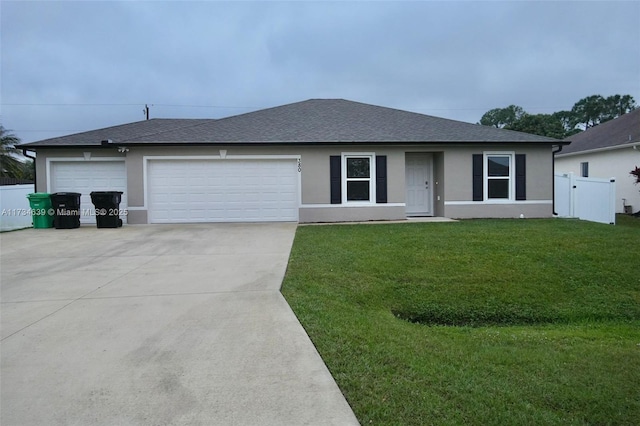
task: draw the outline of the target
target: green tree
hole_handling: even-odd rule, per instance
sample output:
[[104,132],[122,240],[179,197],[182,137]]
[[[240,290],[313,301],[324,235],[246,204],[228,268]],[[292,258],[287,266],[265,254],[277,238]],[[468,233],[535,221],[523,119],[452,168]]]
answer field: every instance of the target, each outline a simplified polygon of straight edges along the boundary
[[28,180],[35,180],[35,165],[33,160],[29,159],[21,163],[19,174],[16,178]]
[[21,141],[18,137],[12,134],[1,125],[0,126],[0,177],[19,177],[23,171],[23,164],[18,157],[21,156],[21,151],[14,146]]
[[550,114],[525,114],[520,119],[505,128],[506,129],[524,132],[559,139],[564,139],[566,132],[560,119]]
[[562,126],[564,131],[563,138],[573,135],[582,131],[582,130],[576,127],[574,122],[573,113],[570,111],[559,111],[552,114],[552,116],[556,118],[560,122]]
[[583,125],[585,130],[591,127],[598,125],[601,121],[605,108],[605,98],[600,95],[593,95],[582,99],[575,103],[571,110],[572,116],[572,122],[573,126]]
[[520,119],[525,113],[525,112],[521,106],[511,105],[505,108],[495,108],[485,113],[480,120],[480,124],[488,126],[492,126],[498,128],[504,128],[511,125]]
[[522,107],[511,105],[505,108],[497,108],[487,111],[482,117],[479,124],[524,132],[561,139],[563,139],[604,122],[614,119],[637,108],[634,98],[630,95],[613,95],[606,98],[600,95],[593,95],[582,99],[575,103],[570,111],[559,111],[552,114],[528,114]]
[[573,128],[582,128],[587,129],[602,123],[616,118],[635,109],[636,105],[633,97],[629,95],[613,95],[606,98],[600,95],[593,95],[582,99],[575,103],[571,111]]
[[634,110],[637,106],[634,99],[631,95],[620,95],[616,94],[608,97],[605,100],[605,107],[604,122],[618,117],[627,113]]

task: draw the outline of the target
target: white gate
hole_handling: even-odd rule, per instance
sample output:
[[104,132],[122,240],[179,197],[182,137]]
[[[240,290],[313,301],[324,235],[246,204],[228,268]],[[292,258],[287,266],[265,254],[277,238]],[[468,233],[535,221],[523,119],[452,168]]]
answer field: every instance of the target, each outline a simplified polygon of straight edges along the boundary
[[559,217],[574,217],[585,220],[609,224],[615,224],[615,201],[616,197],[615,184],[615,178],[606,179],[596,178],[577,177],[570,173],[564,174],[556,174],[554,179],[555,191],[555,210]]

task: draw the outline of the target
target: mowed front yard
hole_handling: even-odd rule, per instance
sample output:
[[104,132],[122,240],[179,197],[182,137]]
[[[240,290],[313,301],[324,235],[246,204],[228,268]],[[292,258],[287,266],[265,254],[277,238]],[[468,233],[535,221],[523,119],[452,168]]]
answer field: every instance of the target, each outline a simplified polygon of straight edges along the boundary
[[298,228],[282,290],[362,424],[407,425],[446,424],[504,425],[537,424],[639,424],[640,412],[640,219],[620,217],[616,226],[573,220],[472,220],[450,223],[308,226]]

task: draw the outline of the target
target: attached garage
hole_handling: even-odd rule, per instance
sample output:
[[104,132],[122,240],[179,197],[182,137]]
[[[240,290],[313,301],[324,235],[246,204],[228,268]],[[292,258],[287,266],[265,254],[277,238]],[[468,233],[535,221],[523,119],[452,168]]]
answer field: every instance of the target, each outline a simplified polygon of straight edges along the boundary
[[149,223],[237,222],[298,221],[298,213],[300,194],[298,163],[297,158],[259,159],[210,159],[184,158],[160,159],[147,159],[146,168],[146,188]]
[[[95,210],[89,194],[94,191],[119,191],[123,192],[120,209],[127,210],[127,186],[125,162],[120,160],[116,161],[69,161],[52,159],[49,161],[48,178],[49,186],[47,191],[51,193],[62,192],[72,192],[81,193],[81,213],[80,222],[85,224],[96,223]],[[126,215],[120,215],[121,219],[126,223]]]

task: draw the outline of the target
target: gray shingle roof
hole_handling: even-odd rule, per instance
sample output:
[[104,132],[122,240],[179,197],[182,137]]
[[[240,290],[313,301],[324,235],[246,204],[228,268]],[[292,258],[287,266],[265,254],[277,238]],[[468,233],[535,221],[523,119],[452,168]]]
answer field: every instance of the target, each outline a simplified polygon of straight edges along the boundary
[[125,143],[131,140],[142,137],[151,137],[155,134],[159,134],[166,131],[171,130],[183,129],[200,124],[205,121],[214,121],[203,119],[153,119],[105,128],[64,136],[18,145],[18,147],[28,148],[33,147],[73,147],[101,145],[101,141],[110,139],[115,143]]
[[526,142],[551,143],[560,141],[550,138],[446,119],[389,108],[338,99],[313,99],[305,101],[261,110],[216,120],[211,119],[193,120],[150,120],[26,144],[23,147],[99,145],[101,140],[112,139],[114,143],[129,144],[294,144],[319,143],[390,143],[407,142],[411,143],[450,142]]
[[636,109],[615,119],[596,126],[570,137],[571,144],[563,149],[559,156],[586,151],[618,147],[640,143],[640,109]]

